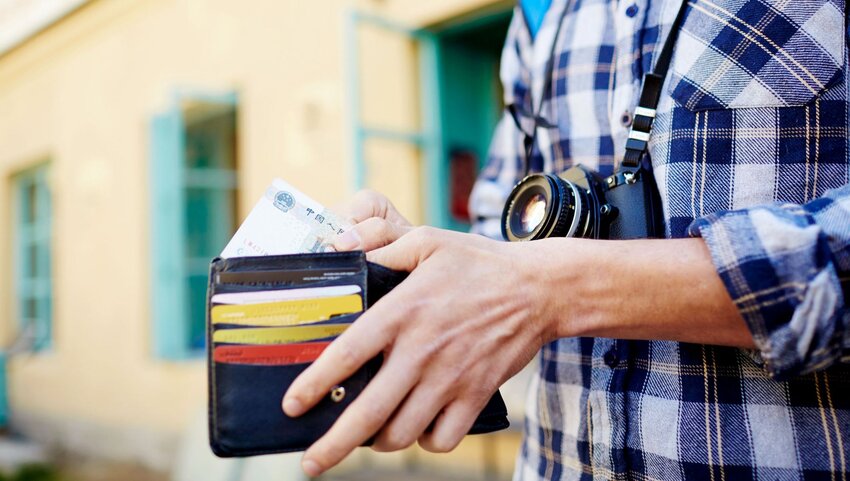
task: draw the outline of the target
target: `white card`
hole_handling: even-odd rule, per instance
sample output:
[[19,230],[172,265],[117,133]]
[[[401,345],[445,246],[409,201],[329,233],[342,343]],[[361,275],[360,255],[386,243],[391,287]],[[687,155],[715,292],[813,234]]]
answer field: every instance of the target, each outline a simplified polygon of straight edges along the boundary
[[264,303],[281,301],[331,297],[336,297],[361,293],[361,288],[356,285],[342,285],[340,286],[331,286],[311,288],[302,288],[281,290],[237,292],[231,293],[222,293],[213,295],[211,299],[211,304],[245,304]]

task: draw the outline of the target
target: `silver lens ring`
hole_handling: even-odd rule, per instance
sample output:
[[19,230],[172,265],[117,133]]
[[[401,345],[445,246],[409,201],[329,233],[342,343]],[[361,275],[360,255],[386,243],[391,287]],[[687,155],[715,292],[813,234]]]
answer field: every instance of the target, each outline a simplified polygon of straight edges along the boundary
[[[574,237],[580,223],[583,211],[582,198],[577,186],[572,182],[562,180],[562,182],[568,186],[572,192],[574,211],[569,229],[564,237]],[[563,202],[561,206],[565,206]]]

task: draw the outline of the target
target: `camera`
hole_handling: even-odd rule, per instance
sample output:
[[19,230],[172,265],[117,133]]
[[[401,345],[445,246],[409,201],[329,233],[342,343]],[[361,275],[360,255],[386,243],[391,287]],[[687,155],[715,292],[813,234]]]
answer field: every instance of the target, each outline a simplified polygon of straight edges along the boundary
[[663,237],[664,229],[660,198],[650,170],[642,166],[631,168],[622,167],[613,174],[605,177],[581,165],[576,165],[559,174],[529,174],[515,186],[508,198],[502,216],[502,233],[509,241],[526,241],[550,237],[577,237],[599,239],[629,239]]

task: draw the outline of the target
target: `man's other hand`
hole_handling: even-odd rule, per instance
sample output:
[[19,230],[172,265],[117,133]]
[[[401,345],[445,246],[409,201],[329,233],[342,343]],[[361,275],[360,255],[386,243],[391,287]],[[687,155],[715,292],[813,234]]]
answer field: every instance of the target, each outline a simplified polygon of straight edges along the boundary
[[[327,348],[321,356],[295,380],[283,399],[283,409],[289,416],[298,416],[311,408],[335,386],[380,352],[384,355],[383,366],[358,398],[346,409],[327,434],[317,441],[303,456],[303,469],[313,477],[342,461],[354,448],[376,434],[373,448],[380,451],[402,450],[415,442],[433,452],[451,451],[468,431],[481,410],[499,386],[531,360],[542,344],[552,338],[548,325],[551,314],[539,311],[547,303],[539,301],[541,281],[535,266],[516,262],[527,257],[515,251],[526,249],[527,244],[497,242],[480,236],[425,227],[413,228],[397,220],[403,219],[389,207],[355,226],[363,249],[383,245],[367,255],[370,260],[391,268],[412,272],[408,278],[373,306]],[[366,209],[364,216],[377,213]]]

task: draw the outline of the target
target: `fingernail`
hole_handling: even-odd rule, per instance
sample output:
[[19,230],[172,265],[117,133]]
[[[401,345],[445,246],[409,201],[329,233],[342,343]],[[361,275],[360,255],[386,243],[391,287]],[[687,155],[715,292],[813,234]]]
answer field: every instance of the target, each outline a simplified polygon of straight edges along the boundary
[[312,460],[308,459],[304,459],[302,462],[302,469],[307,475],[311,477],[315,477],[321,474],[321,469],[317,463]]
[[291,417],[295,417],[302,414],[303,408],[302,404],[296,399],[291,398],[284,400],[282,408],[287,415]]
[[353,250],[360,246],[361,241],[360,237],[354,229],[350,229],[337,237],[334,243],[335,248],[340,251],[346,251]]

